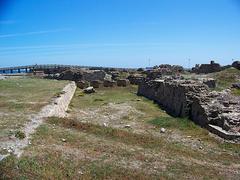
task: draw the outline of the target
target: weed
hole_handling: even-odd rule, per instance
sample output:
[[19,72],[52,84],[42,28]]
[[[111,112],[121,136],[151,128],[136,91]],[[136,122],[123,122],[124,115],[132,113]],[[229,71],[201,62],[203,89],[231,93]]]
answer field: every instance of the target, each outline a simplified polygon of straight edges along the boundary
[[15,133],[15,137],[19,139],[24,139],[26,137],[25,133],[19,130]]

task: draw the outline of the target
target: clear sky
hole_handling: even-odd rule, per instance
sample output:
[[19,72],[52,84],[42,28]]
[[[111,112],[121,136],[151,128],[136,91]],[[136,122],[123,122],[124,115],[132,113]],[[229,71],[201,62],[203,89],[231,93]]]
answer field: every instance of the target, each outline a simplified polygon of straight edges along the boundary
[[0,0],[0,67],[4,66],[38,64],[69,64],[99,66],[128,67],[143,67],[148,66],[150,58],[150,65],[166,63],[173,64],[178,64],[189,67],[188,58],[192,67],[197,63],[207,63],[212,59],[223,64],[231,64],[233,59],[240,59],[240,0]]

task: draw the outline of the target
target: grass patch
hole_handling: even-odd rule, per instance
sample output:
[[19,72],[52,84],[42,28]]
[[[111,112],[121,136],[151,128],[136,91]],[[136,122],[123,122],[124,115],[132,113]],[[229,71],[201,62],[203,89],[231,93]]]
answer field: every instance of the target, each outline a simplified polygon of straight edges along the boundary
[[214,78],[215,80],[216,78],[217,84],[217,88],[214,90],[221,90],[231,87],[233,83],[235,83],[237,81],[237,77],[239,77],[240,75],[240,71],[238,69],[231,67],[233,68],[229,68],[219,72],[211,74],[210,76]]
[[149,121],[149,123],[154,125],[158,127],[170,128],[175,129],[184,130],[182,131],[189,130],[194,130],[199,128],[198,126],[193,123],[193,122],[186,118],[174,118],[169,116],[164,117],[163,115],[163,117],[159,117]]
[[232,94],[236,96],[240,96],[240,89],[233,89],[232,92]]

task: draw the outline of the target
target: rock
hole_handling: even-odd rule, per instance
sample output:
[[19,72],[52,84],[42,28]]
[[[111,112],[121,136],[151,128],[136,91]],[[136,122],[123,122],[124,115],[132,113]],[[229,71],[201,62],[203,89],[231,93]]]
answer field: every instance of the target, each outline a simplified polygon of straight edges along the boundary
[[216,88],[216,80],[212,78],[207,78],[209,79],[204,79],[203,82],[205,84],[210,88]]
[[123,127],[127,128],[131,128],[131,125],[126,125]]
[[92,87],[87,87],[89,88],[86,88],[82,91],[87,94],[95,93],[95,89]]
[[129,85],[130,83],[128,79],[120,79],[118,80],[117,81],[117,86],[125,87]]
[[133,74],[135,75],[131,75],[126,78],[130,81],[130,83],[134,85],[138,85],[141,84],[144,79],[145,79],[142,75],[138,74]]
[[240,70],[240,61],[236,61],[232,63],[232,67],[236,68],[236,69]]
[[9,153],[13,153],[13,150],[12,149],[8,149],[7,152]]
[[105,78],[109,78],[107,77],[108,75],[102,70],[87,70],[83,72],[83,80],[90,82],[93,81],[101,81],[103,82]]
[[119,79],[120,75],[121,74],[117,71],[114,71],[109,73],[112,75],[112,80],[117,81]]
[[103,83],[104,82],[97,80],[92,81],[90,82],[90,86],[92,86],[94,88],[98,88],[102,87]]
[[108,80],[104,80],[103,84],[105,88],[106,87],[115,87],[117,85],[116,81]]
[[232,86],[233,88],[240,89],[240,83],[233,83]]
[[66,142],[66,138],[65,140],[63,137],[62,142]]
[[88,81],[80,80],[81,81],[77,81],[77,83],[76,83],[78,88],[83,89],[89,87],[89,85],[90,85]]
[[161,128],[160,131],[160,133],[165,133],[166,131],[166,129],[165,128]]
[[78,82],[76,81],[82,80],[83,76],[83,70],[81,69],[77,69],[71,68],[73,69],[69,69],[65,71],[64,71],[60,74],[58,79],[63,80],[67,80],[74,81]]

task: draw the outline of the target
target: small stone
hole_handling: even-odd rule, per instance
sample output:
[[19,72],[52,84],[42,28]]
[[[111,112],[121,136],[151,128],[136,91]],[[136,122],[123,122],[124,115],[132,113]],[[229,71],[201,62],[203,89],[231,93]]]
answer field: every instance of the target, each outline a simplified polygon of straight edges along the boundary
[[131,128],[131,125],[126,125],[123,127],[127,128]]
[[108,126],[107,123],[103,123],[104,127],[107,127]]
[[165,128],[161,128],[160,131],[160,133],[165,133],[166,131],[166,129]]
[[203,149],[202,145],[201,147],[200,145],[199,149]]
[[193,136],[187,136],[187,138],[191,138]]
[[81,171],[79,171],[77,172],[81,175],[85,174]]
[[12,149],[8,149],[7,151],[8,153],[12,153],[14,151]]
[[66,142],[66,138],[65,140],[63,137],[62,142]]

